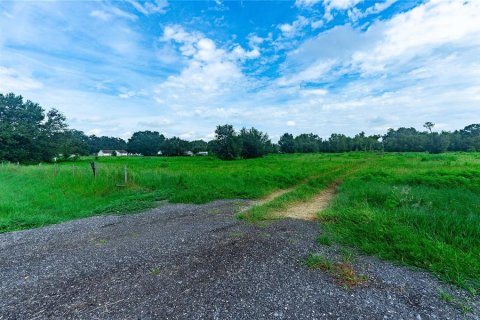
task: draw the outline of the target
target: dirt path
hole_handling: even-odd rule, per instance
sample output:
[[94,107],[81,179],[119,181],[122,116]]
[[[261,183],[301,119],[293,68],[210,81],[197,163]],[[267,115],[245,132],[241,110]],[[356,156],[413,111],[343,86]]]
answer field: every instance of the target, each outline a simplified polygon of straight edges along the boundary
[[298,202],[294,203],[287,208],[283,210],[273,213],[272,216],[278,218],[289,218],[307,220],[315,220],[317,217],[317,213],[327,208],[331,200],[334,198],[336,190],[336,185],[334,185],[322,191],[311,199],[305,202]]
[[203,205],[168,204],[141,214],[118,216],[98,216],[32,230],[0,234],[0,319],[375,319],[477,319],[480,314],[477,301],[472,313],[465,314],[439,298],[439,287],[459,296],[462,292],[440,283],[428,274],[393,265],[367,257],[359,257],[355,267],[369,278],[368,285],[350,288],[339,285],[332,275],[321,270],[308,269],[303,263],[311,252],[320,252],[326,256],[335,253],[336,248],[317,245],[315,240],[320,232],[317,222],[294,219],[277,220],[265,227],[243,222],[235,218],[238,209],[250,203],[242,201],[217,201]]
[[296,186],[286,189],[281,189],[273,192],[262,198],[258,200],[254,201],[254,205],[262,205],[267,203],[281,196],[294,190],[299,186],[297,184]]

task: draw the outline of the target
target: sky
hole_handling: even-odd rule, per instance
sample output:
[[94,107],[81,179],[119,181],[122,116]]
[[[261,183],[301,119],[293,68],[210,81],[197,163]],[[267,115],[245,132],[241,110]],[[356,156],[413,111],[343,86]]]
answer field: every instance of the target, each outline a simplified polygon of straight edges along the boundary
[[268,132],[274,142],[285,132],[296,134],[313,132],[324,138],[335,132],[353,135],[361,131],[368,134],[385,133],[388,128],[409,127],[420,129],[425,121],[436,122],[435,130],[454,130],[480,121],[480,0],[307,0],[285,1],[176,1],[160,0],[138,1],[1,1],[0,5],[0,93],[13,92],[40,104],[46,109],[57,108],[67,116],[70,127],[89,134],[115,136],[128,139],[134,131],[152,130],[189,140],[214,138],[215,126],[222,124],[233,124],[235,128],[252,127]]

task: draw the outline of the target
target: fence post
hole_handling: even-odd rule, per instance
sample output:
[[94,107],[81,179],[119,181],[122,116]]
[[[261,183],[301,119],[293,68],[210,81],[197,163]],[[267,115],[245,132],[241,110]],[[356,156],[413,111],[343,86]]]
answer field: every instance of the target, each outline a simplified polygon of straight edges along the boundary
[[125,165],[124,168],[124,182],[126,186],[128,182],[128,172],[127,165]]
[[94,178],[96,178],[97,174],[97,168],[95,162],[91,161],[90,163],[93,173]]

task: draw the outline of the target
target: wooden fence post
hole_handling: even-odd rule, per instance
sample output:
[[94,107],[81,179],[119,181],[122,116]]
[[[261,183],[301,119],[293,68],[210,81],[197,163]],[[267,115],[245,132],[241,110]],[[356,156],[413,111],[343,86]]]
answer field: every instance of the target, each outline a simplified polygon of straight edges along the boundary
[[93,173],[94,178],[96,178],[97,174],[97,168],[95,162],[91,161],[90,163]]

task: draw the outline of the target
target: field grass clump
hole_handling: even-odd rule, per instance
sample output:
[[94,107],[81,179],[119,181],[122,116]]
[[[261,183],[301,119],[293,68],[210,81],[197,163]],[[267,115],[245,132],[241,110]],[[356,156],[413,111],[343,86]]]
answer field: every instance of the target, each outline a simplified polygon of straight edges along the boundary
[[336,262],[333,262],[320,254],[310,254],[304,262],[307,267],[311,269],[318,269],[322,270],[326,272],[335,278],[338,284],[344,286],[348,287],[352,287],[361,285],[365,284],[368,279],[368,277],[364,275],[359,275],[355,270],[350,260],[344,260]]

